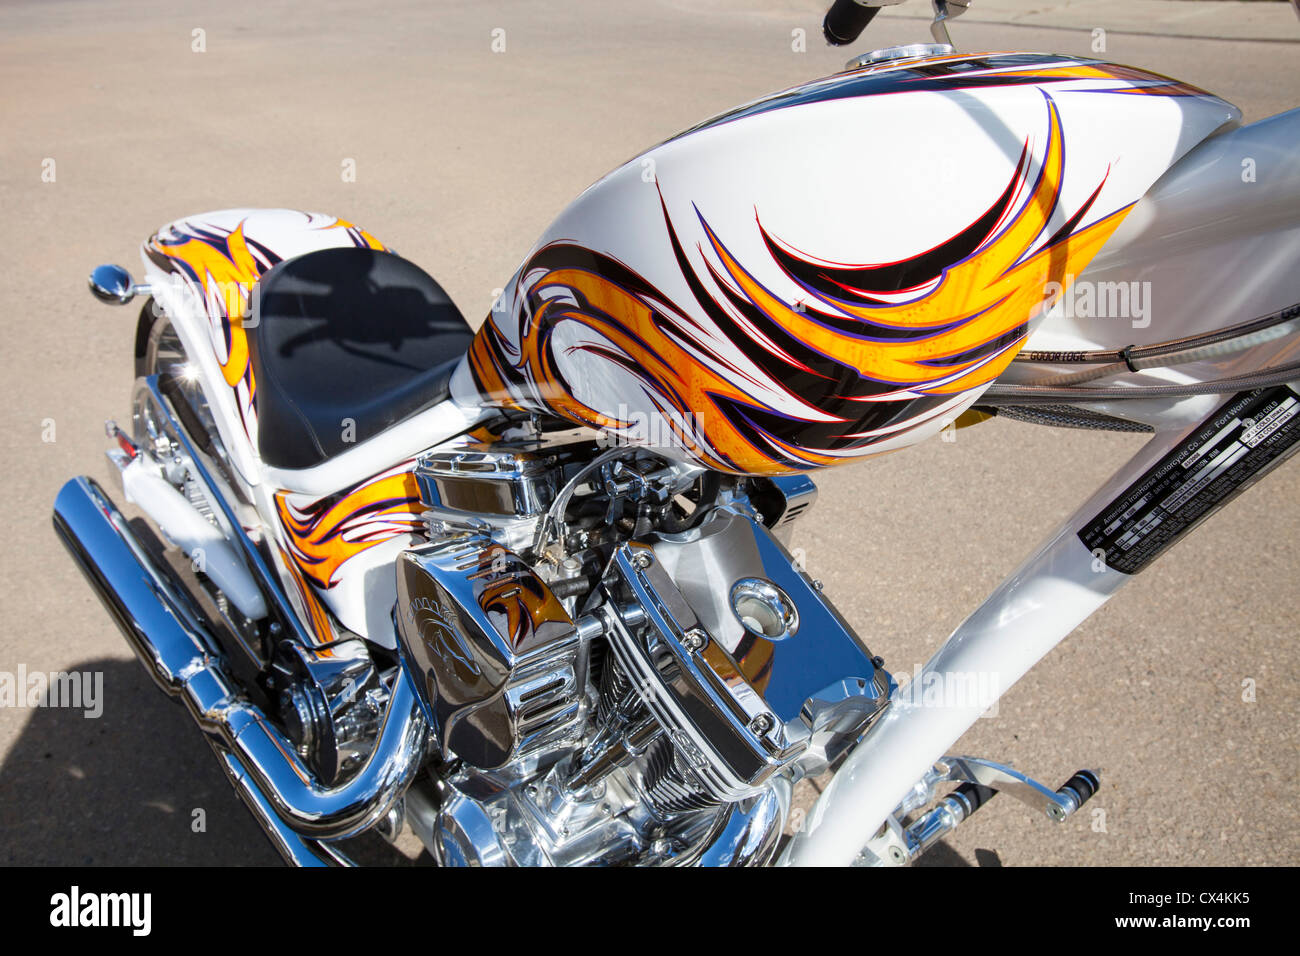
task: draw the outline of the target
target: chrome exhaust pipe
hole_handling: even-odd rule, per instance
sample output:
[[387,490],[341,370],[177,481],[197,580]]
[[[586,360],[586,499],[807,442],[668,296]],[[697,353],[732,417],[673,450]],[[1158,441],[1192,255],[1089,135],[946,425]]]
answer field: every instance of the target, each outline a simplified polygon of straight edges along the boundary
[[786,780],[776,780],[764,793],[732,807],[720,831],[712,835],[697,865],[704,867],[749,867],[766,865],[775,854],[788,814],[792,793],[791,785]]
[[222,752],[214,745],[214,753],[236,790],[275,848],[289,865],[300,867],[351,867],[357,865],[332,843],[304,837],[294,831],[280,818],[235,757],[227,752]]
[[767,865],[776,853],[789,811],[793,787],[784,778],[771,781],[764,792],[725,807],[711,829],[696,846],[682,855],[665,861],[671,866],[727,867],[757,867]]
[[373,751],[351,780],[334,788],[323,786],[298,758],[294,748],[224,670],[217,645],[203,625],[183,587],[151,557],[104,491],[91,478],[79,477],[66,482],[55,501],[53,526],[161,690],[183,701],[216,750],[229,777],[289,862],[343,862],[344,858],[318,841],[343,839],[363,831],[380,819],[404,792],[422,762],[428,729],[417,695],[402,672],[395,681]]

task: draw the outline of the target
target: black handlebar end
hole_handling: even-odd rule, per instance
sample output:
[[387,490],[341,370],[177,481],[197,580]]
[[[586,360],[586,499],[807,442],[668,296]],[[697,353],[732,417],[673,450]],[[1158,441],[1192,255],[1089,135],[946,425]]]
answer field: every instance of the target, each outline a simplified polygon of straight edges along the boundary
[[823,33],[828,43],[837,46],[847,45],[855,41],[878,12],[878,7],[861,5],[855,0],[835,0],[825,17],[823,23]]

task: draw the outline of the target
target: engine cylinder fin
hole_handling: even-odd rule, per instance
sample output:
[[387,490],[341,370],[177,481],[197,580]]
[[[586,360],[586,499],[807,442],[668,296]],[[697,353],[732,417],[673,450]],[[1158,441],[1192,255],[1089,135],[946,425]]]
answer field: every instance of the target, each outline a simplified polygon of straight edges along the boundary
[[693,773],[681,765],[681,758],[676,748],[666,738],[660,737],[647,753],[645,776],[647,802],[662,816],[705,809],[718,805],[718,801],[702,789],[698,783],[692,783]]
[[603,725],[615,714],[627,708],[633,687],[626,673],[618,664],[603,642],[598,642],[602,650],[600,681],[600,691],[597,708],[598,720]]

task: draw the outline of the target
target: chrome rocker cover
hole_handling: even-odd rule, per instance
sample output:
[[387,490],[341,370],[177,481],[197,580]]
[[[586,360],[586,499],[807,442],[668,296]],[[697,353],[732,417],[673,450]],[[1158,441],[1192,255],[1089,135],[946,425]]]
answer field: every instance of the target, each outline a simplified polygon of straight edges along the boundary
[[[890,697],[891,681],[855,633],[760,523],[739,510],[722,509],[699,530],[683,536],[660,536],[653,546],[632,542],[616,551],[603,585],[608,601],[602,612],[615,655],[706,790],[728,803],[756,794],[771,776],[789,770],[795,778],[820,772],[855,742]],[[764,593],[783,609],[762,620]]]

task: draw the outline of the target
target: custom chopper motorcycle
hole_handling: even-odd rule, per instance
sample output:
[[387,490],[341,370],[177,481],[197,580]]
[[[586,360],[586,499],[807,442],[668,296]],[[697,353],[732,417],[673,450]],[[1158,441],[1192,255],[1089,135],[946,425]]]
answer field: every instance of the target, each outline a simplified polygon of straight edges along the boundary
[[[588,188],[537,241],[476,333],[432,278],[355,224],[319,213],[242,209],[192,216],[164,226],[143,245],[144,284],[114,265],[92,272],[91,290],[110,303],[148,295],[139,317],[131,424],[107,424],[123,494],[145,517],[128,520],[93,479],[69,480],[54,503],[56,529],[159,686],[186,704],[236,789],[287,861],[347,865],[349,837],[411,829],[441,865],[907,864],[1001,790],[1061,823],[1095,792],[1097,776],[1082,770],[1059,788],[948,749],[986,708],[1095,609],[1191,528],[1296,450],[1300,417],[1300,109],[1245,126],[1233,105],[1182,82],[1111,62],[1029,53],[955,54],[944,23],[965,5],[936,2],[935,42],[862,54],[837,74],[737,107],[647,151]],[[917,678],[901,689],[785,547],[791,527],[815,501],[814,471],[895,450],[995,414],[1047,425],[1149,432],[1151,439],[955,631]],[[1142,286],[1160,321],[1097,321],[1083,303]],[[793,783],[832,770],[835,774],[793,839],[784,839]],[[828,40],[852,43],[877,7],[838,0],[824,21]],[[991,676],[992,693],[928,695],[970,675]],[[934,156],[955,163],[958,175],[935,175]]]

